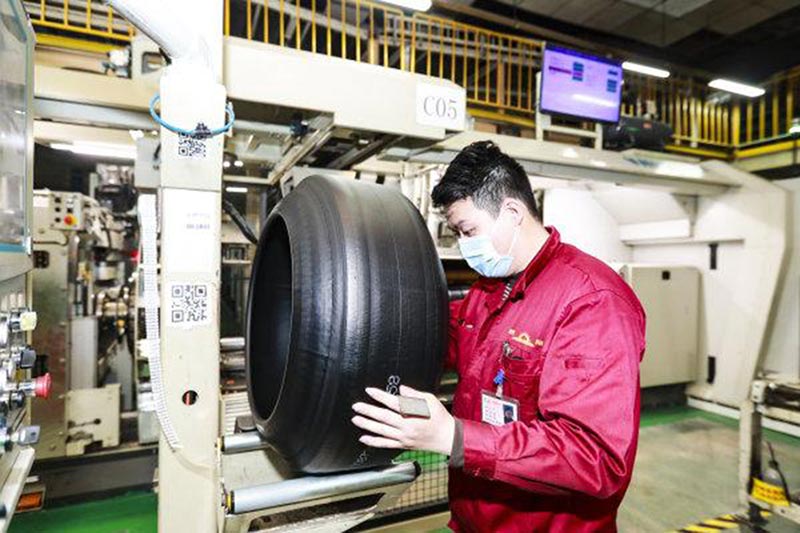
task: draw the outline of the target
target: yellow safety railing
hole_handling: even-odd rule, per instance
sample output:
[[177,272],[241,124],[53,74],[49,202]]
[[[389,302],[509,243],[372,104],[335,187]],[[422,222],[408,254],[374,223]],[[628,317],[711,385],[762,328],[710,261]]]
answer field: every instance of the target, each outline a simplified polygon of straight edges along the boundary
[[749,99],[745,102],[738,104],[738,113],[744,116],[740,142],[734,146],[745,147],[788,138],[790,128],[794,119],[800,118],[798,107],[800,84],[800,67],[795,67],[770,79],[763,87],[767,91],[764,95],[756,99]]
[[[465,88],[468,104],[500,112],[494,116],[533,122],[536,107],[536,77],[541,59],[543,41],[495,31],[421,13],[409,15],[385,4],[364,0],[224,0],[224,34],[228,35],[451,80]],[[676,75],[665,80],[629,73],[624,76],[622,115],[629,116],[651,116],[668,123],[674,130],[674,147],[688,149],[703,148],[728,151],[786,139],[793,120],[799,117],[800,66],[774,77],[765,84],[766,95],[755,99],[732,96],[712,90],[703,82]],[[24,0],[32,22],[36,26],[119,41],[130,41],[134,28],[99,0]]]
[[25,7],[29,14],[31,22],[35,26],[102,38],[129,42],[134,34],[134,28],[125,19],[114,13],[113,9],[105,4],[102,0],[24,0]]
[[705,85],[701,85],[690,79],[674,78],[663,80],[634,74],[626,73],[623,94],[622,115],[627,116],[649,116],[670,124],[674,133],[673,138],[676,145],[685,146],[729,147],[733,145],[736,137],[737,123],[729,102],[718,101],[713,98],[711,90]]
[[543,45],[542,41],[496,32],[442,18],[420,14],[416,14],[409,20],[410,27],[411,71],[450,80],[465,88],[468,102],[507,111],[515,111],[527,114],[535,111],[535,97],[536,75]]
[[[450,80],[466,88],[468,104],[495,109],[509,117],[520,116],[532,121],[536,103],[536,75],[539,70],[543,41],[495,31],[439,17],[417,13],[409,16],[396,9],[364,0],[336,0],[320,3],[325,7],[318,9],[314,0],[225,0],[225,34],[404,70]],[[800,85],[800,69],[770,81],[765,96],[756,100],[726,96],[691,78],[673,77],[663,80],[626,72],[622,114],[628,116],[651,116],[670,124],[674,132],[674,144],[679,148],[706,148],[725,150],[785,137],[793,118],[797,117],[794,93]],[[244,28],[231,28],[232,9],[244,10]]]
[[[337,57],[450,79],[466,87],[468,102],[512,111],[529,112],[534,110],[535,66],[541,54],[542,41],[503,34],[441,18],[418,14],[407,17],[401,10],[365,0],[335,0],[323,3],[322,9],[317,9],[316,0],[249,0],[237,1],[225,0],[224,34]],[[233,18],[241,22],[238,28],[231,27]]]
[[[366,0],[336,0],[324,1],[322,9],[317,9],[317,0],[293,0],[249,0],[237,1],[225,0],[224,9],[224,35],[235,35],[272,44],[388,67],[395,66],[405,69],[406,60],[404,13],[399,9]],[[231,28],[232,9],[244,10],[236,19],[242,21],[242,27]]]
[[679,146],[703,146],[730,149],[745,149],[752,146],[783,140],[790,137],[789,130],[794,120],[800,118],[798,106],[800,85],[800,68],[795,68],[772,78],[762,85],[766,94],[757,98],[741,97],[713,90],[704,83],[699,83],[689,79],[673,78],[662,80],[626,73],[622,114],[629,116],[652,115],[671,125],[674,132],[674,143]]

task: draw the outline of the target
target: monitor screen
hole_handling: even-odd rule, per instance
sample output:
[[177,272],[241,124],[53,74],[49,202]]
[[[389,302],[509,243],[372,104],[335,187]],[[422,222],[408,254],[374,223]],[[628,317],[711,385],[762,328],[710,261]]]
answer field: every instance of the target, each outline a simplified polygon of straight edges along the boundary
[[552,45],[546,45],[543,58],[539,104],[541,112],[564,115],[603,122],[618,122],[619,118],[623,71],[620,63]]

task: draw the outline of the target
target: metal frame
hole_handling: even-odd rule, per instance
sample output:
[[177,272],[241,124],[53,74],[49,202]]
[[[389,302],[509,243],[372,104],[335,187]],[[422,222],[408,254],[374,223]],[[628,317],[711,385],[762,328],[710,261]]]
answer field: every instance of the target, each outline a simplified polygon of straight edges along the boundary
[[407,462],[379,469],[337,475],[298,477],[291,472],[287,464],[264,442],[256,431],[234,433],[237,418],[250,415],[247,392],[223,395],[221,425],[224,433],[219,442],[218,467],[225,495],[223,503],[224,511],[221,517],[221,531],[228,533],[245,533],[254,521],[263,525],[263,531],[318,531],[322,532],[345,531],[394,507],[406,491],[420,475],[420,467],[414,463]]
[[[8,0],[12,10],[17,13],[17,20],[26,40],[26,67],[24,92],[25,96],[26,126],[24,143],[25,159],[25,174],[23,182],[25,209],[25,232],[21,249],[12,251],[0,248],[0,312],[6,313],[31,306],[31,281],[29,272],[32,267],[32,247],[31,238],[32,216],[33,150],[33,58],[35,37],[32,28],[26,18],[22,3],[18,0]],[[8,529],[33,462],[35,452],[32,447],[13,445],[0,456],[0,503],[6,509],[6,514],[0,518],[0,532],[4,532]],[[28,400],[23,407],[11,409],[5,416],[5,426],[10,432],[15,431],[28,421]],[[25,337],[26,342],[31,341],[28,333]],[[28,371],[21,371],[22,375],[27,375]]]
[[[771,384],[781,382],[761,379],[753,382],[751,396],[741,405],[739,430],[740,436],[739,465],[739,502],[743,512],[748,513],[751,517],[756,515],[755,511],[759,509],[767,510],[796,524],[800,525],[800,504],[792,502],[788,506],[774,505],[755,498],[750,494],[752,478],[760,474],[762,464],[763,432],[762,427],[764,417],[774,418],[800,425],[800,411],[771,406],[767,402],[766,390]],[[795,382],[789,384],[800,393],[800,383]]]

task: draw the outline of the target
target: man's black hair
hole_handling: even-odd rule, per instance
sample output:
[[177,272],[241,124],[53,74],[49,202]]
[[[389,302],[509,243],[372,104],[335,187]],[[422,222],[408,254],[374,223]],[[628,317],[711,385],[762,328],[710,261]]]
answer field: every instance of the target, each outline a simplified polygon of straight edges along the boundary
[[524,203],[535,219],[540,220],[540,216],[528,177],[520,164],[512,158],[504,153],[492,141],[480,141],[467,146],[453,159],[440,182],[432,190],[432,199],[435,207],[446,207],[459,200],[471,198],[477,207],[497,216],[504,199],[509,197],[517,199]]

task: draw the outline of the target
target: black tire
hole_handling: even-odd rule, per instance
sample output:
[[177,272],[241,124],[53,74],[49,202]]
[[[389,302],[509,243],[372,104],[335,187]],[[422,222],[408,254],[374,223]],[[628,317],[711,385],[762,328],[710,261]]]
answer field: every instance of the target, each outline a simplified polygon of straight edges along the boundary
[[389,187],[350,180],[313,176],[304,180],[272,211],[261,234],[253,266],[248,303],[246,335],[248,393],[256,426],[272,447],[282,455],[294,470],[317,474],[369,468],[390,463],[398,451],[367,448],[357,440],[361,432],[351,423],[353,402],[368,400],[363,388],[371,385],[396,393],[399,383],[430,392],[438,385],[445,345],[448,307],[444,272],[425,224],[417,209],[401,194]]

